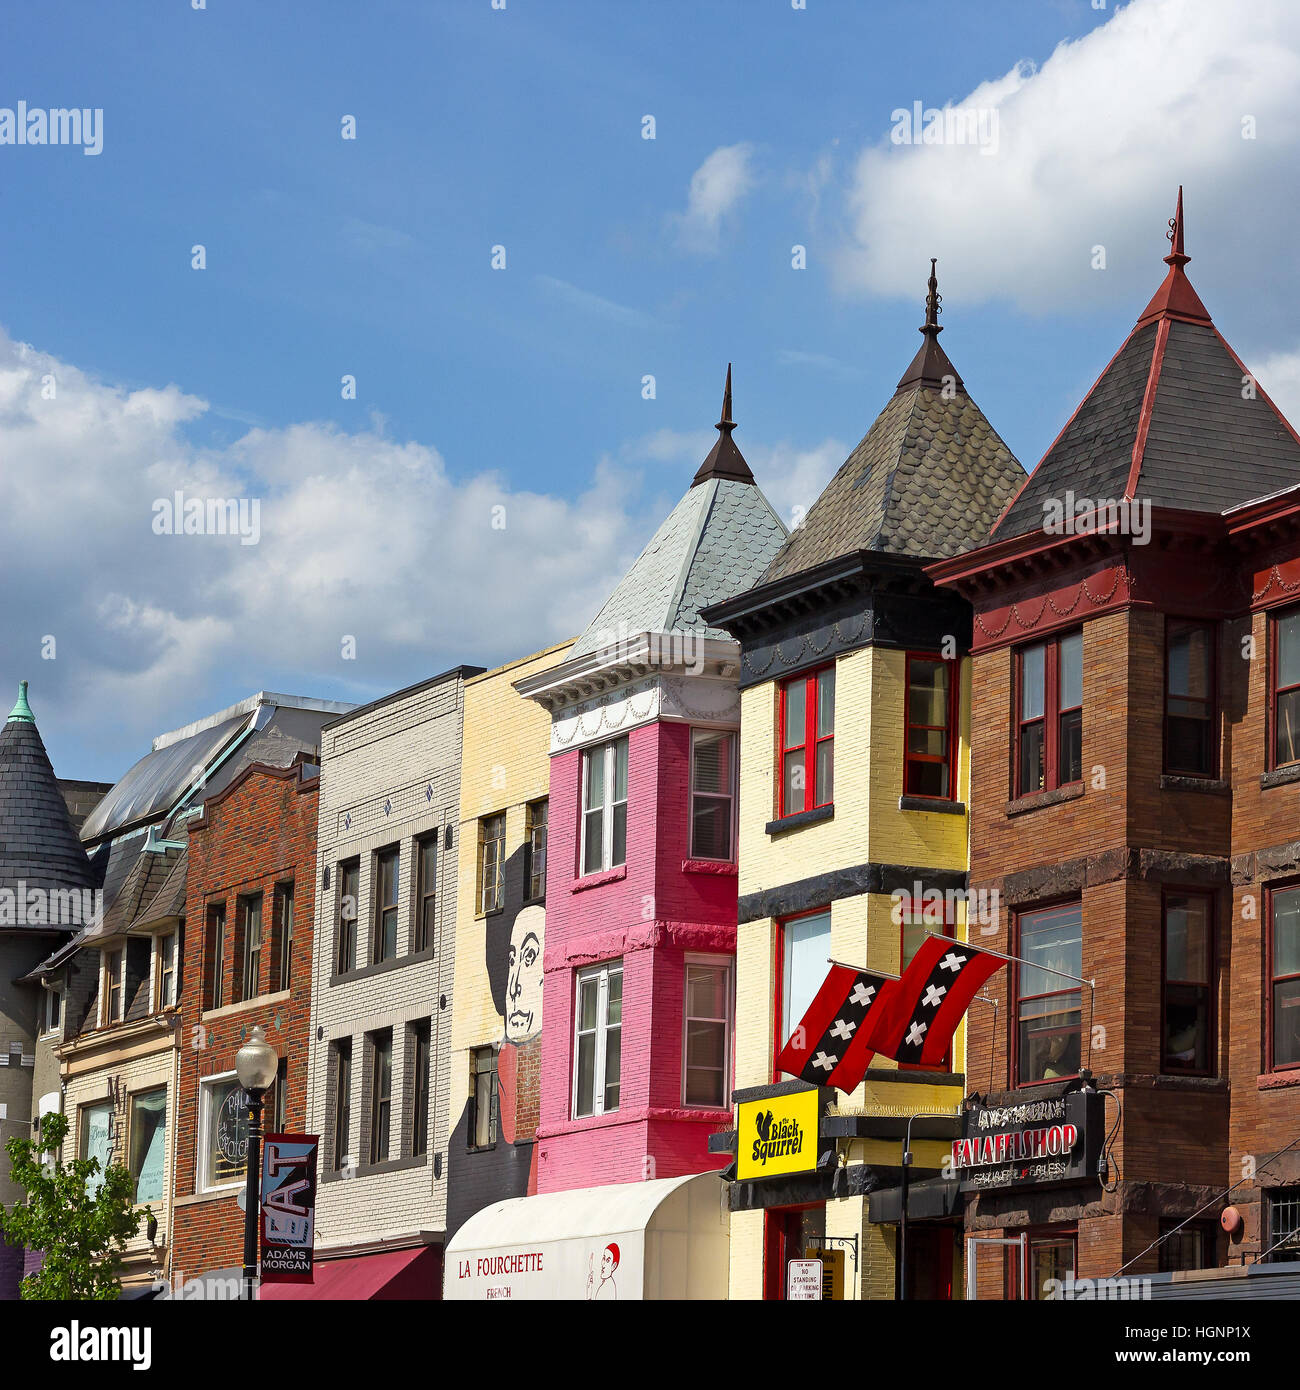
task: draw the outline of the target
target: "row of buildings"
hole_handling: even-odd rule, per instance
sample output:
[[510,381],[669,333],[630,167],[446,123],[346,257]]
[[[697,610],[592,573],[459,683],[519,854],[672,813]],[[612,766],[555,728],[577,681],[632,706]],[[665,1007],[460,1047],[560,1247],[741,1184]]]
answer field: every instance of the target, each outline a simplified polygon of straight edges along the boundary
[[[1027,478],[943,351],[933,266],[920,349],[859,445],[792,533],[765,500],[734,440],[729,373],[718,439],[682,498],[581,636],[491,670],[462,666],[359,708],[263,693],[166,735],[112,788],[57,782],[23,694],[0,735],[0,887],[26,896],[102,890],[103,913],[80,925],[23,910],[0,921],[0,1132],[27,1134],[41,1112],[69,1115],[69,1151],[128,1164],[154,1217],[129,1251],[128,1288],[209,1279],[238,1269],[242,1236],[236,1048],[258,1024],[282,1057],[267,1128],[321,1136],[314,1285],[264,1286],[262,1297],[788,1297],[806,1289],[816,1259],[827,1297],[1041,1297],[1061,1281],[1126,1274],[1239,1281],[1300,1255],[1300,440],[1217,331],[1186,276],[1180,199],[1164,281],[1071,419]],[[897,975],[930,930],[1006,954],[939,1068],[878,1058],[848,1096],[780,1075],[775,1058],[834,960]],[[12,1295],[28,1252],[3,1250],[0,1292]],[[908,1147],[907,1259],[899,1235]]]

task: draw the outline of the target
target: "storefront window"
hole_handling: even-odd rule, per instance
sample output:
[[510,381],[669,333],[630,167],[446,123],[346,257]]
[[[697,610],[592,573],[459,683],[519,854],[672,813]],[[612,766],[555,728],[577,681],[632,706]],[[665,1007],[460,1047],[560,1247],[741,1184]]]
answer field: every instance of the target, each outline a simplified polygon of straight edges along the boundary
[[232,1075],[202,1083],[200,1092],[204,1142],[201,1152],[200,1186],[204,1189],[243,1182],[245,1175],[248,1140],[248,1099],[236,1077]]
[[140,1204],[160,1202],[164,1196],[164,1163],[166,1120],[166,1087],[162,1087],[132,1095],[130,1102],[129,1127],[129,1168],[135,1183],[135,1201]]
[[764,1212],[764,1299],[783,1300],[787,1298],[788,1270],[790,1261],[816,1257],[823,1248],[826,1230],[826,1213],[825,1204],[800,1209],[770,1208]]
[[1266,1257],[1270,1263],[1287,1263],[1300,1262],[1300,1187],[1274,1189],[1268,1193],[1269,1238],[1267,1248],[1272,1252]]
[[[1060,1297],[1063,1285],[1074,1277],[1077,1259],[1077,1233],[1073,1231],[1045,1231],[1036,1235],[1031,1233],[1028,1240],[1029,1299],[1040,1300]],[[1008,1294],[1009,1298],[1022,1298],[1020,1286],[1021,1251],[1017,1248],[1010,1248],[1006,1256]]]
[[112,1160],[114,1120],[112,1102],[107,1101],[82,1107],[80,1113],[80,1157],[84,1159],[97,1159],[100,1165],[98,1173],[88,1178],[86,1186],[88,1194],[92,1196],[97,1193],[103,1181],[104,1170]]
[[1159,1253],[1159,1272],[1170,1272],[1217,1268],[1216,1248],[1217,1230],[1214,1222],[1194,1221],[1183,1224],[1175,1222],[1161,1222]]

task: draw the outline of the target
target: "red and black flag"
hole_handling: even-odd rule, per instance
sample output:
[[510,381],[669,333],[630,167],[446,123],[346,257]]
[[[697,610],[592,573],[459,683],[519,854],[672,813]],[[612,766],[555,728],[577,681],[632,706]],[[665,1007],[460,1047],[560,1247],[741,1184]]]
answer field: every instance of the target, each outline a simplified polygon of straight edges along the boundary
[[830,1085],[847,1092],[859,1085],[873,1055],[866,1038],[868,1019],[877,1013],[882,999],[897,982],[892,978],[834,963],[803,1018],[779,1054],[777,1068],[818,1086]]
[[978,990],[1004,962],[1003,958],[946,937],[928,935],[899,980],[872,1019],[866,1044],[877,1052],[905,1064],[942,1065],[959,1022]]

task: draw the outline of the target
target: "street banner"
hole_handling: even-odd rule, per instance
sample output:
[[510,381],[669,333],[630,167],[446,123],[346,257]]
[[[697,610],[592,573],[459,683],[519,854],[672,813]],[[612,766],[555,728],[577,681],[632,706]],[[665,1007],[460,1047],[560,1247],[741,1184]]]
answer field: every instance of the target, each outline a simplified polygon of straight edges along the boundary
[[261,1278],[263,1282],[313,1283],[314,1219],[316,1201],[318,1136],[273,1134],[264,1137],[261,1196]]

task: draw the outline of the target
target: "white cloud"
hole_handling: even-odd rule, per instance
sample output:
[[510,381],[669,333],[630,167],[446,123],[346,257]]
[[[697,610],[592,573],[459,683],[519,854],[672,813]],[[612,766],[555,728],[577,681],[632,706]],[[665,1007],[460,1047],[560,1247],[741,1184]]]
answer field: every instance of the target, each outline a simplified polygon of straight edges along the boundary
[[558,278],[547,275],[538,275],[533,278],[541,288],[560,301],[589,314],[631,327],[650,328],[658,326],[652,317],[640,311],[617,303]]
[[679,242],[686,250],[701,254],[713,254],[719,250],[723,223],[757,182],[752,170],[753,147],[747,142],[715,149],[692,175],[686,209],[683,214],[674,214],[670,220],[676,229]]
[[[847,197],[852,233],[836,259],[840,286],[875,293],[915,295],[931,254],[940,257],[940,288],[965,304],[996,297],[1038,311],[1100,300],[1125,304],[1153,289],[1163,273],[1161,236],[1180,183],[1186,185],[1189,251],[1202,265],[1218,256],[1223,278],[1240,278],[1241,210],[1250,207],[1250,254],[1276,254],[1289,265],[1290,226],[1267,214],[1279,197],[1290,207],[1300,136],[1294,117],[1294,97],[1300,78],[1300,8],[1291,0],[1257,0],[1245,22],[1240,8],[1217,0],[1134,0],[1085,37],[1060,44],[1038,70],[1023,64],[978,87],[952,108],[972,116],[982,111],[989,131],[996,130],[994,153],[963,143],[901,144],[887,136],[859,156]],[[898,93],[897,108],[941,106],[941,93]],[[1107,270],[1091,269],[1094,246],[1106,247]],[[1256,139],[1242,139],[1246,118],[1253,119]]]
[[1300,429],[1300,350],[1261,356],[1253,362],[1249,357],[1242,357],[1259,386],[1270,398],[1294,428]]
[[745,454],[757,481],[775,510],[788,527],[792,527],[805,514],[846,459],[852,447],[832,437],[811,448],[803,449],[784,441],[770,447],[756,448]]

